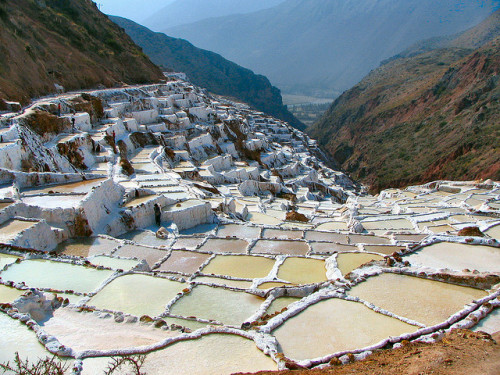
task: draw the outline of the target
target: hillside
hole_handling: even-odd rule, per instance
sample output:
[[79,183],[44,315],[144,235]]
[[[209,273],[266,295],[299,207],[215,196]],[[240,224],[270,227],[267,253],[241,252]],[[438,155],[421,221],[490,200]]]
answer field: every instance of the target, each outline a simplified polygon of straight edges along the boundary
[[[321,120],[310,129],[309,133],[318,139],[323,147],[354,177],[369,185],[374,192],[387,186],[402,186],[439,179],[459,179],[500,178],[500,89],[498,76],[500,67],[500,36],[496,38],[477,50],[455,47],[432,50],[415,56],[396,59],[376,69],[359,83],[336,100]],[[447,42],[451,46],[467,46],[481,25],[458,39]]]
[[206,88],[216,94],[232,97],[247,103],[259,110],[288,122],[293,126],[301,130],[306,127],[290,113],[283,104],[280,90],[273,86],[265,76],[253,74],[253,72],[225,59],[217,54],[197,48],[185,40],[172,38],[162,33],[156,33],[132,21],[119,17],[110,17],[115,22],[121,26],[155,63],[166,68],[186,73],[191,81],[197,85]]
[[0,90],[0,97],[27,103],[30,98],[54,92],[56,83],[69,90],[95,87],[99,85],[113,86],[123,82],[128,84],[151,82],[164,78],[163,74],[133,42],[124,32],[99,11],[93,1],[83,0],[21,0],[11,1],[1,0],[0,5]]
[[270,8],[284,1],[285,0],[213,0],[209,1],[203,0],[176,0],[156,12],[141,23],[153,30],[160,31],[170,27],[192,23],[204,19],[235,14],[243,14],[257,11],[263,9]]
[[475,0],[449,0],[445,1],[423,0],[288,0],[276,7],[245,15],[235,15],[200,21],[192,24],[162,30],[169,35],[186,39],[198,47],[219,53],[224,57],[266,76],[285,93],[325,97],[332,97],[353,86],[383,60],[426,38],[455,34],[479,23],[500,5],[500,0],[488,0],[479,2]]

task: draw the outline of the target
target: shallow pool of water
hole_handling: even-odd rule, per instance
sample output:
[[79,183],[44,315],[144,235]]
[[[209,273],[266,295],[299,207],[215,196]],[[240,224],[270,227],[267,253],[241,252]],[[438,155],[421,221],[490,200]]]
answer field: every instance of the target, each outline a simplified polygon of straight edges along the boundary
[[18,259],[21,257],[13,255],[8,254],[0,253],[0,269],[1,271],[4,267],[5,266],[13,263]]
[[357,349],[375,344],[388,337],[416,331],[417,327],[405,323],[393,318],[376,313],[359,303],[336,299],[330,299],[313,304],[301,313],[290,319],[273,332],[287,357],[299,360],[316,358],[340,351]]
[[0,329],[2,338],[0,341],[0,363],[4,363],[10,361],[13,363],[15,353],[18,352],[22,360],[29,358],[31,362],[39,358],[52,357],[52,356],[38,341],[34,332],[30,330],[24,325],[17,320],[13,319],[2,313],[0,313]]
[[348,242],[348,238],[345,234],[335,233],[324,232],[314,231],[308,231],[306,232],[305,233],[305,239],[309,240],[310,241],[326,241],[336,243],[340,243],[347,244]]
[[176,250],[171,252],[171,254],[166,261],[165,260],[157,270],[161,271],[172,272],[179,272],[189,274],[196,272],[200,267],[210,256],[209,254],[205,254],[189,251],[178,251]]
[[323,260],[304,258],[289,257],[285,261],[279,268],[278,274],[278,278],[296,284],[306,284],[322,282],[327,280],[326,274],[325,263]]
[[278,254],[301,255],[305,255],[309,251],[309,247],[305,241],[295,240],[297,241],[280,240],[282,241],[266,240],[258,240],[251,250],[252,254],[257,253],[278,255]]
[[316,230],[321,231],[344,231],[348,230],[347,223],[339,221],[329,221],[331,222],[326,222],[321,224],[316,227]]
[[175,242],[172,246],[175,249],[184,249],[193,250],[197,248],[205,239],[205,237],[178,237]]
[[44,185],[43,187],[35,188],[23,189],[23,193],[28,194],[34,194],[54,192],[63,193],[88,193],[92,188],[97,186],[105,180],[104,178],[100,179],[85,180],[72,183],[56,185]]
[[311,249],[313,253],[325,254],[329,254],[337,252],[346,251],[357,251],[358,247],[354,245],[350,245],[334,243],[326,242],[310,242]]
[[197,282],[201,282],[232,287],[243,289],[247,289],[251,287],[253,282],[249,281],[239,280],[225,279],[218,277],[198,276],[200,277],[196,277],[193,281]]
[[158,196],[154,195],[146,195],[148,196],[144,196],[137,198],[135,198],[124,204],[123,207],[128,208],[134,207],[149,201],[150,200]]
[[164,279],[138,274],[120,276],[114,280],[88,302],[88,305],[96,307],[100,309],[105,309],[124,312],[138,316],[147,315],[152,316],[156,316],[164,312],[166,304],[176,296],[182,289],[186,288],[186,284]]
[[373,254],[359,253],[342,253],[337,255],[337,265],[342,274],[345,275],[354,270],[364,264],[369,262],[373,260],[381,260],[385,259],[381,256]]
[[93,264],[114,269],[120,269],[126,271],[128,271],[137,266],[139,263],[138,261],[129,259],[122,259],[105,256],[96,256],[89,259],[89,261]]
[[54,251],[55,253],[73,256],[86,257],[102,254],[110,254],[114,248],[118,246],[119,242],[110,239],[97,237],[86,237],[84,238],[70,239],[59,244]]
[[166,338],[179,335],[181,331],[176,331],[164,330],[156,328],[152,325],[146,325],[138,323],[115,323],[112,317],[104,319],[99,317],[92,313],[80,312],[70,308],[60,308],[55,311],[53,316],[43,324],[43,329],[49,334],[57,337],[60,343],[77,351],[90,350],[102,350],[121,349],[153,344],[161,341]]
[[300,239],[302,238],[304,233],[303,231],[293,230],[270,229],[264,229],[263,232],[262,237],[266,239]]
[[24,294],[27,290],[21,290],[0,284],[0,303],[11,303],[20,296]]
[[5,280],[19,283],[24,281],[29,287],[42,288],[50,288],[63,291],[67,290],[71,290],[82,293],[93,291],[103,283],[114,271],[102,270],[58,262],[43,260],[26,260],[18,264],[11,265],[8,270],[1,272],[0,276]]
[[349,235],[348,236],[350,245],[351,244],[355,244],[359,243],[368,244],[391,244],[391,242],[389,239],[382,237],[366,235],[356,234],[351,234]]
[[144,371],[150,375],[177,374],[204,375],[227,375],[239,372],[254,372],[266,370],[278,370],[275,362],[259,350],[252,341],[235,335],[212,334],[196,340],[191,340],[177,343],[163,350],[149,354],[144,365]]
[[186,317],[193,316],[199,318],[215,320],[230,325],[240,326],[243,322],[257,311],[263,301],[263,299],[249,293],[233,291],[217,287],[211,287],[203,285],[198,285],[192,289],[190,294],[184,296],[174,304],[170,311],[173,314]]
[[276,312],[280,312],[286,307],[295,302],[300,300],[302,298],[294,297],[280,297],[273,300],[273,301],[267,310],[267,314],[272,314]]
[[217,235],[219,237],[224,237],[228,236],[233,237],[250,239],[259,238],[261,229],[258,227],[254,227],[246,225],[230,224],[225,225],[218,226]]
[[0,225],[0,242],[7,242],[12,240],[21,232],[37,224],[37,221],[28,221],[13,219],[11,219]]
[[485,232],[487,235],[500,241],[500,225],[495,225],[497,226],[494,226],[485,231]]
[[127,239],[135,242],[140,245],[155,246],[155,247],[168,246],[172,242],[168,239],[164,239],[156,237],[156,233],[150,230],[136,230],[125,233],[117,238],[123,239]]
[[145,260],[151,268],[156,263],[167,255],[167,251],[151,248],[135,245],[124,245],[117,250],[114,255],[121,257],[130,258],[136,257],[134,258]]
[[282,220],[279,219],[269,215],[258,212],[252,212],[250,213],[249,213],[246,219],[251,222],[256,223],[254,224],[274,225],[278,225],[282,223]]
[[487,246],[462,244],[445,242],[441,242],[428,246],[424,247],[416,252],[404,257],[413,265],[422,265],[438,269],[442,269],[446,268],[460,271],[464,269],[495,272],[500,272],[500,248],[496,248]]
[[387,273],[372,277],[352,288],[348,293],[370,302],[377,306],[392,312],[400,316],[408,318],[429,326],[445,321],[448,317],[462,309],[464,305],[487,295],[483,290],[465,287],[409,276]]
[[79,203],[87,196],[83,195],[46,195],[44,196],[39,196],[23,197],[22,202],[26,204],[31,206],[35,206],[43,208],[73,208],[79,205]]
[[241,255],[243,256],[233,255],[218,255],[206,266],[201,270],[205,274],[211,274],[231,276],[233,277],[250,279],[255,278],[261,278],[268,275],[274,265],[275,261],[265,257],[251,256]]
[[380,229],[393,230],[403,230],[407,231],[410,230],[414,230],[413,224],[406,219],[388,219],[390,220],[367,221],[363,220],[361,223],[366,230],[368,231]]
[[218,253],[239,253],[241,254],[246,253],[248,242],[244,240],[240,239],[218,239],[210,238],[198,249],[201,251],[211,252]]

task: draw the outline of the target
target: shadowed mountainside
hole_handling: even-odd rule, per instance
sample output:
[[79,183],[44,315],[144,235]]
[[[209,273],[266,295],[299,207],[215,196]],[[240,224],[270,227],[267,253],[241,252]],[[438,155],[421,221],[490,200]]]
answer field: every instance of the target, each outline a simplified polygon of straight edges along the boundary
[[288,0],[274,7],[249,14],[213,18],[186,25],[163,29],[168,35],[186,39],[198,47],[213,51],[228,59],[267,76],[273,83],[286,93],[323,97],[330,97],[353,86],[381,62],[422,39],[454,34],[478,24],[500,6],[500,0],[442,0]]
[[255,74],[251,71],[227,60],[215,53],[197,48],[185,40],[172,38],[162,33],[156,33],[128,19],[112,16],[111,19],[124,29],[154,62],[164,68],[186,73],[191,81],[197,85],[206,88],[216,94],[231,97],[247,103],[257,109],[287,122],[298,129],[302,130],[306,127],[291,114],[283,104],[280,90],[273,86],[265,76]]
[[[500,179],[500,80],[498,75],[500,68],[500,38],[494,30],[497,24],[489,19],[482,24],[448,42],[445,47],[412,56],[394,59],[375,70],[336,100],[321,120],[309,129],[309,134],[318,139],[323,148],[354,178],[363,181],[374,191],[390,186],[396,187],[439,179],[454,179],[458,180],[488,178]],[[477,50],[462,47],[477,46],[475,40],[492,40]],[[491,17],[498,20],[498,12]]]
[[124,32],[99,11],[91,0],[18,0],[14,1],[0,0],[0,69],[0,98],[19,101],[26,103],[34,97],[54,92],[56,83],[70,90],[95,87],[99,85],[110,87],[124,82],[129,84],[153,82],[164,78],[162,73]]

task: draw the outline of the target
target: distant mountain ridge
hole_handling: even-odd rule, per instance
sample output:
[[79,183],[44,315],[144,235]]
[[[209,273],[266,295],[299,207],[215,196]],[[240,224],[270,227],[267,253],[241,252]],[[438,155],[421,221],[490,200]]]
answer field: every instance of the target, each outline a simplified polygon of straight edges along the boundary
[[272,7],[281,3],[285,0],[177,0],[172,3],[159,10],[153,15],[142,21],[141,24],[155,31],[162,31],[169,27],[173,27],[191,23],[210,18],[238,14],[245,14]]
[[26,104],[31,98],[56,91],[54,84],[62,85],[68,90],[74,90],[95,87],[99,85],[112,86],[124,83],[128,84],[154,82],[164,78],[163,74],[133,42],[124,32],[100,12],[92,1],[82,0],[24,0],[8,1],[2,0],[0,4],[0,88],[0,98],[21,101]]
[[[434,40],[421,42],[424,52],[396,58],[373,71],[359,83],[338,98],[320,121],[308,129],[309,134],[318,139],[321,145],[352,177],[365,183],[375,192],[389,186],[395,187],[421,183],[439,179],[478,179],[485,178],[500,179],[500,34],[496,20],[500,17],[499,10],[481,24],[451,39],[436,44]],[[478,49],[466,48],[486,43]],[[432,49],[432,45],[445,48]]]
[[208,49],[266,76],[286,93],[297,93],[321,97],[330,96],[335,92],[339,93],[352,86],[382,61],[405,49],[417,41],[431,37],[455,34],[479,23],[500,6],[500,0],[442,0],[288,0],[272,8],[249,14],[215,18],[164,30],[169,35],[186,39],[198,47]]
[[227,60],[215,53],[197,48],[185,40],[172,38],[162,33],[156,33],[130,20],[124,18],[111,16],[110,18],[127,32],[131,37],[155,63],[169,69],[186,73],[188,77],[194,84],[206,88],[216,94],[235,98],[248,104],[261,111],[288,122],[298,129],[302,130],[306,127],[289,112],[283,104],[280,91],[270,83],[266,77],[254,74],[252,71]]

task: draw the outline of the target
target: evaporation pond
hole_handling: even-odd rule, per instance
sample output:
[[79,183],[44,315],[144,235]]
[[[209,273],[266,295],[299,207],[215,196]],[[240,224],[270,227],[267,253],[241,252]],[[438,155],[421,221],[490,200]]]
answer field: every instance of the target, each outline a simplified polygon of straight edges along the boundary
[[39,222],[35,221],[28,221],[12,219],[7,221],[0,225],[0,242],[7,242],[15,238],[20,232],[25,230],[33,226]]
[[484,272],[500,272],[500,248],[478,245],[474,245],[444,242],[440,242],[423,248],[410,255],[405,257],[412,265],[422,265],[438,269],[442,269],[446,268],[460,271],[464,269],[474,269]]
[[326,273],[325,262],[322,260],[307,258],[290,257],[285,260],[285,262],[279,267],[278,278],[296,284],[308,284],[322,282],[327,280]]
[[269,229],[264,229],[263,232],[262,237],[266,239],[300,239],[303,237],[304,233],[303,231],[295,230]]
[[210,254],[206,254],[189,251],[178,251],[176,250],[171,252],[171,254],[166,261],[164,261],[158,269],[159,271],[174,272],[179,272],[189,274],[196,272],[201,266],[204,263],[210,258]]
[[258,349],[253,341],[236,335],[220,334],[210,334],[195,340],[189,340],[176,343],[162,350],[153,352],[147,356],[143,369],[149,375],[177,374],[202,375],[228,375],[238,372],[252,372],[278,370],[275,362]]
[[94,306],[100,309],[105,309],[124,312],[138,316],[147,315],[152,316],[156,316],[164,312],[166,304],[176,296],[186,285],[181,283],[161,278],[137,274],[125,275],[117,278],[107,285],[88,302],[88,305]]
[[125,239],[138,243],[136,244],[151,246],[159,247],[163,246],[167,246],[172,242],[167,239],[158,238],[154,232],[149,230],[133,230],[122,235],[117,238]]
[[129,208],[137,206],[143,203],[147,202],[153,198],[157,196],[155,195],[146,195],[148,196],[144,196],[132,199],[132,200],[124,204],[123,207]]
[[487,235],[500,241],[500,225],[495,225],[497,226],[494,226],[485,231],[485,232]]
[[85,195],[42,195],[40,196],[34,196],[26,197],[22,198],[22,202],[26,204],[26,205],[35,206],[43,208],[73,208],[77,206],[85,197]]
[[116,269],[120,269],[126,271],[128,271],[137,266],[139,262],[135,260],[115,258],[106,256],[97,256],[90,259],[89,260],[92,264],[109,268]]
[[359,267],[364,264],[373,260],[379,261],[384,259],[382,256],[373,254],[365,253],[342,253],[337,255],[337,266],[343,275],[345,275]]
[[172,314],[187,317],[194,316],[199,318],[215,320],[230,325],[235,325],[240,326],[243,322],[257,311],[264,300],[249,293],[233,291],[218,287],[213,287],[202,285],[198,285],[192,289],[190,294],[184,296],[174,304],[170,311]]
[[106,270],[102,270],[65,263],[45,260],[25,260],[18,264],[11,265],[9,269],[0,273],[3,280],[17,282],[15,283],[25,282],[27,286],[38,288],[49,288],[63,291],[68,290],[72,290],[76,292],[85,293],[91,292],[99,287],[106,279],[112,275],[113,271]]
[[372,277],[352,288],[347,294],[353,295],[400,316],[405,317],[429,326],[443,322],[450,316],[464,308],[464,305],[486,296],[486,292],[482,290],[409,276],[387,273]]
[[142,259],[146,261],[151,268],[155,263],[156,263],[163,258],[168,254],[166,251],[157,249],[140,246],[134,245],[124,245],[114,252],[113,256],[114,255],[121,257]]
[[8,265],[14,263],[14,262],[21,257],[13,255],[8,254],[0,253],[0,270],[4,268],[5,265]]
[[247,241],[239,239],[217,239],[209,238],[200,248],[199,250],[202,251],[218,253],[245,253],[248,245]]
[[309,251],[309,247],[305,241],[295,240],[296,241],[286,240],[258,240],[254,246],[251,251],[252,253],[273,254],[305,255]]
[[24,294],[27,290],[21,290],[7,286],[0,284],[0,303],[11,303],[20,296]]
[[42,325],[45,332],[58,338],[60,343],[77,351],[92,350],[103,350],[120,349],[145,345],[149,345],[159,342],[168,337],[179,335],[180,331],[167,331],[155,328],[153,325],[148,325],[137,323],[116,323],[112,317],[104,319],[92,313],[86,312],[79,312],[75,309],[69,308],[60,308],[55,310],[53,316]]
[[390,336],[395,336],[416,331],[418,327],[410,325],[399,320],[375,312],[360,303],[333,298],[316,303],[299,314],[289,319],[273,332],[287,357],[299,360],[317,358],[340,351],[357,349],[373,345]]
[[261,229],[258,227],[249,226],[245,225],[232,224],[223,225],[219,226],[217,233],[217,237],[228,237],[226,236],[232,237],[252,239],[255,238],[259,238]]
[[71,239],[63,242],[56,247],[55,252],[58,254],[62,253],[63,254],[73,256],[85,257],[102,254],[110,254],[114,248],[118,246],[119,242],[109,239],[97,237],[88,237],[84,238]]
[[345,231],[349,229],[348,228],[347,223],[340,221],[329,221],[331,222],[326,222],[318,225],[315,230],[322,231],[334,231],[341,230]]
[[274,259],[271,259],[263,257],[240,255],[228,256],[219,255],[212,259],[208,265],[203,268],[202,273],[210,275],[208,274],[224,275],[241,278],[261,278],[268,275],[275,263]]
[[98,185],[106,179],[94,179],[92,180],[87,180],[71,183],[59,185],[53,185],[30,189],[22,192],[37,193],[47,193],[51,192],[66,193],[70,192],[75,193],[87,193],[94,187]]
[[48,356],[52,356],[39,342],[34,332],[17,320],[11,318],[5,314],[1,313],[0,316],[0,330],[2,337],[0,341],[0,363],[4,363],[10,361],[13,363],[15,353],[18,352],[20,356],[25,361],[27,357],[31,361]]

